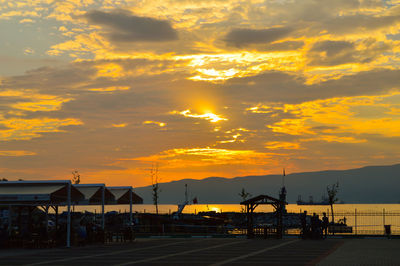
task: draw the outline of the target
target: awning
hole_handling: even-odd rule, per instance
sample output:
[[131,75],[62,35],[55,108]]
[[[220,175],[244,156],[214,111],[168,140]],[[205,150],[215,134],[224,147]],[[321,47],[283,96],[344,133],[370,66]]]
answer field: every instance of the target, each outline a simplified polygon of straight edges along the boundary
[[105,204],[111,204],[115,202],[115,196],[106,188],[104,184],[74,184],[73,187],[74,187],[80,191],[84,196],[85,197],[82,201],[78,202],[78,205],[95,205],[102,204],[102,192],[104,186],[105,188],[104,192],[105,200]]
[[[130,197],[129,193],[132,189],[132,187],[107,187],[108,190],[115,196],[116,204],[130,204]],[[135,193],[132,190],[132,204],[143,204],[143,199]]]
[[[4,181],[0,182],[0,204],[5,205],[43,205],[41,204],[50,205],[67,205],[68,187],[70,181],[62,180],[55,180],[53,181]],[[79,201],[84,199],[84,195],[79,191],[73,187],[71,189],[71,201]]]

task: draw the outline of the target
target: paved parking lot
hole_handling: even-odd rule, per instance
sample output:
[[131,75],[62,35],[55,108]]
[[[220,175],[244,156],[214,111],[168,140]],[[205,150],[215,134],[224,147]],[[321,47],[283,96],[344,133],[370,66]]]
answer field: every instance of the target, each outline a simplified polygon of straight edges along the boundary
[[318,266],[323,266],[338,265],[342,266],[365,265],[400,265],[400,256],[399,252],[400,244],[400,239],[392,239],[376,238],[374,239],[346,239],[342,245],[318,264]]
[[6,265],[121,265],[229,265],[313,265],[319,262],[343,242],[342,240],[306,241],[297,239],[269,240],[259,239],[251,240],[243,239],[192,238],[188,239],[137,239],[134,243],[97,246],[75,247],[68,249],[31,250],[9,251],[3,250],[0,254],[0,265]]

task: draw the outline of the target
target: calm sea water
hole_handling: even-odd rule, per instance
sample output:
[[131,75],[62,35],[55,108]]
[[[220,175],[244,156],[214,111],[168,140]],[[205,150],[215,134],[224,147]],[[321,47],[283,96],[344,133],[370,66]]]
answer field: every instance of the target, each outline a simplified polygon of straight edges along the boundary
[[[360,214],[363,213],[400,213],[400,204],[334,204],[334,213],[351,213],[356,212]],[[244,206],[237,204],[194,204],[192,205],[187,205],[183,212],[186,213],[196,213],[204,211],[229,212],[240,212]],[[330,205],[305,205],[289,204],[286,208],[288,212],[297,213],[307,210],[309,213],[318,212],[316,213],[330,212]],[[133,205],[133,212],[148,213],[155,213],[155,205],[144,204],[142,205]],[[177,205],[167,204],[160,204],[158,207],[159,213],[166,214],[174,212],[178,209]],[[129,205],[109,205],[104,207],[106,211],[114,211],[125,212],[129,211]],[[84,211],[84,210],[100,212],[102,207],[96,206],[97,207],[89,206],[76,206],[75,211]],[[269,205],[259,205],[255,211],[258,212],[273,212],[273,207]]]

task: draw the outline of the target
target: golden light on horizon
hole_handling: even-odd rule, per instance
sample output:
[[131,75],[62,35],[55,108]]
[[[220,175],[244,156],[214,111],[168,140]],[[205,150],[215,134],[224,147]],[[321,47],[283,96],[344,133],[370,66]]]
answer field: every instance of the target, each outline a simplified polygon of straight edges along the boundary
[[210,207],[210,211],[215,211],[213,212],[220,213],[221,211],[221,209],[217,207]]

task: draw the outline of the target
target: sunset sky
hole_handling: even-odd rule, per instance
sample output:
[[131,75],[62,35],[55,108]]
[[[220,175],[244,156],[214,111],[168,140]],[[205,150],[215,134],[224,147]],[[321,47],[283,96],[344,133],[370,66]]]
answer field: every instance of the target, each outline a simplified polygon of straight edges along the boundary
[[400,1],[357,0],[269,0],[265,1],[135,0],[0,0],[0,178],[17,179],[71,179],[73,170],[79,170],[83,183],[104,182],[110,185],[150,185],[150,169],[156,162],[162,182],[187,178],[205,178],[211,176],[232,177],[250,175],[280,174],[285,166],[287,173],[331,169],[345,169],[371,165],[395,164],[400,162]]

